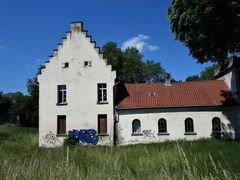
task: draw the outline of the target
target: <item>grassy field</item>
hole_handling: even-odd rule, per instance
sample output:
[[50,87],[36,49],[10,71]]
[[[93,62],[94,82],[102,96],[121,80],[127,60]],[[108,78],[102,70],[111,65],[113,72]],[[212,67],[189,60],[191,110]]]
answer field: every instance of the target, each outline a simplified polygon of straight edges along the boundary
[[102,147],[84,146],[54,148],[50,149],[38,148],[38,136],[37,129],[6,126],[0,126],[0,179],[7,179],[11,180],[18,179],[54,179],[58,180],[65,179],[101,179],[187,179],[240,179],[240,143],[235,141],[206,140],[192,141],[167,142],[156,144],[140,145],[136,145],[121,147]]

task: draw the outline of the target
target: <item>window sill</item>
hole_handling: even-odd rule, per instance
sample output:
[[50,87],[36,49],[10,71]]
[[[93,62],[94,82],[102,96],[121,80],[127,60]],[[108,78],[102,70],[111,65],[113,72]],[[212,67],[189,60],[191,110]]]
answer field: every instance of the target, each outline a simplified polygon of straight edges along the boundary
[[135,136],[143,136],[143,134],[141,133],[133,133],[130,135]]
[[163,133],[159,133],[156,135],[162,136],[167,135],[171,135],[169,133],[165,132]]
[[68,135],[64,134],[58,134],[55,136],[60,137],[66,137]]
[[62,106],[67,105],[67,102],[63,102],[65,103],[58,103],[55,105],[59,106]]
[[184,135],[197,135],[197,133],[193,132],[185,132]]
[[108,104],[108,102],[97,102],[97,104]]
[[105,133],[101,133],[103,134],[98,134],[98,136],[109,136],[109,134]]

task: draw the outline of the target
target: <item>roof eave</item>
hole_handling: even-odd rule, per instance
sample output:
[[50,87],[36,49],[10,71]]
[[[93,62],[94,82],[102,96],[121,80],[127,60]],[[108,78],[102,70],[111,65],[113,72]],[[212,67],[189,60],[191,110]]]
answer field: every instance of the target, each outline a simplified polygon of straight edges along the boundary
[[190,106],[170,106],[154,107],[132,107],[126,108],[116,107],[117,110],[128,110],[143,109],[160,109],[175,108],[191,108],[195,107],[193,108],[198,107],[227,107],[223,105],[192,105]]

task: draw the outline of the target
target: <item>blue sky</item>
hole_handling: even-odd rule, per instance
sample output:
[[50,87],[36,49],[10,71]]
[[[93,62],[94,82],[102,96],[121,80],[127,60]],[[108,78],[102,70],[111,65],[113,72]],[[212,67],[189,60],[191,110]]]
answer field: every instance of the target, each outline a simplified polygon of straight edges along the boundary
[[40,64],[47,60],[49,55],[51,55],[53,50],[65,35],[66,31],[70,30],[70,22],[75,21],[83,21],[85,28],[101,48],[106,41],[115,41],[123,49],[130,46],[135,46],[140,49],[144,60],[151,60],[160,61],[163,67],[167,72],[171,73],[174,79],[179,80],[184,80],[187,76],[200,73],[208,64],[201,65],[196,63],[196,60],[192,59],[189,55],[188,49],[180,42],[175,40],[175,36],[170,30],[169,21],[167,15],[167,9],[170,4],[170,0],[122,0],[120,1],[114,0],[26,0],[0,0],[0,90],[6,93],[20,91],[27,94],[26,83],[28,78],[33,78]]

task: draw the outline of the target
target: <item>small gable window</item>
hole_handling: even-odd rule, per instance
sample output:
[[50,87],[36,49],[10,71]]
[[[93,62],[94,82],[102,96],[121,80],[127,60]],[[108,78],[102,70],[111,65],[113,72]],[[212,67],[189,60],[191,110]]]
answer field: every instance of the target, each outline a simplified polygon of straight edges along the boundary
[[212,120],[212,131],[215,132],[221,132],[221,121],[218,117],[214,117]]
[[69,67],[69,63],[67,62],[66,62],[62,64],[62,68],[68,68]]
[[84,67],[91,67],[92,65],[91,61],[84,61]]
[[189,118],[188,117],[185,121],[185,133],[193,133],[194,132],[194,128],[193,119]]
[[132,133],[135,134],[141,133],[141,124],[140,120],[136,119],[134,121],[133,119],[132,126]]
[[167,133],[167,123],[165,119],[161,118],[160,120],[159,118],[158,125],[158,132],[161,133]]

